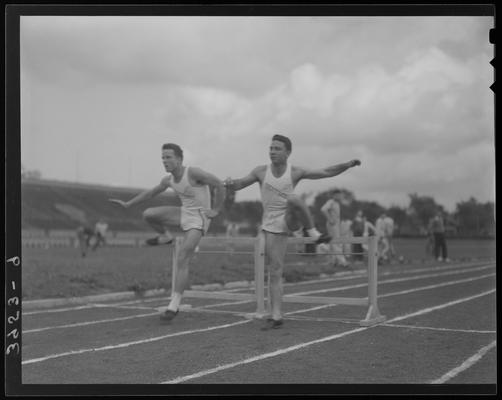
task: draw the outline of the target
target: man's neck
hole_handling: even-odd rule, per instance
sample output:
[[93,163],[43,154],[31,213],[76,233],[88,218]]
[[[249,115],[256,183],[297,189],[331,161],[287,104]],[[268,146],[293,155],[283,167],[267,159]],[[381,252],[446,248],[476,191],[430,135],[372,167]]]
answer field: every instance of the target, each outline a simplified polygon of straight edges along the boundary
[[276,172],[280,173],[284,172],[287,166],[287,161],[283,161],[285,162],[275,162],[277,163],[272,162],[271,165],[274,172]]
[[172,171],[172,175],[175,181],[178,182],[180,181],[183,175],[185,168],[185,166],[181,165],[180,166],[176,168]]

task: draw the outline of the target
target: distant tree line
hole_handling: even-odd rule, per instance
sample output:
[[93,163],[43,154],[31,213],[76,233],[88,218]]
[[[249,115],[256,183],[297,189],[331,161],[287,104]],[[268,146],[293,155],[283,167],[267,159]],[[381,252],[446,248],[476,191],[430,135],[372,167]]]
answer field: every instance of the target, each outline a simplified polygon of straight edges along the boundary
[[[361,210],[370,222],[374,222],[384,212],[395,220],[396,236],[422,236],[426,234],[430,219],[440,210],[443,214],[448,236],[453,237],[468,237],[495,238],[495,211],[493,202],[481,203],[473,197],[466,201],[457,202],[454,212],[447,212],[444,207],[436,202],[433,197],[420,195],[416,193],[409,194],[409,206],[404,208],[394,205],[386,208],[374,201],[357,200],[352,192],[345,189],[337,189],[342,192],[343,198],[341,206],[342,219],[354,219],[357,211]],[[235,202],[233,198],[227,201],[226,213],[215,222],[216,224],[223,223],[227,220],[237,222],[249,227],[248,232],[256,232],[261,220],[263,209],[260,201],[249,201]],[[336,187],[317,194],[310,207],[316,226],[323,231],[325,226],[325,218],[320,210],[323,204],[329,199]]]
[[24,165],[21,165],[21,178],[24,179],[33,179],[38,180],[42,179],[42,175],[40,171],[36,169],[31,170],[24,167]]

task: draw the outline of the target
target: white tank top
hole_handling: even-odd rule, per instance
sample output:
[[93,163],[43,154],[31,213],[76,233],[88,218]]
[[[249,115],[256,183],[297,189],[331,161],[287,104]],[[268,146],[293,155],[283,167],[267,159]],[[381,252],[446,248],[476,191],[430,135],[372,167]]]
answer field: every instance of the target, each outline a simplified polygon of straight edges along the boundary
[[287,205],[287,200],[288,196],[294,193],[294,188],[291,175],[291,165],[288,163],[285,171],[283,175],[279,177],[275,177],[272,173],[270,164],[267,168],[264,180],[261,187],[261,193],[263,208],[263,214],[262,229],[272,232],[280,232],[284,231],[284,218]]
[[191,185],[188,178],[188,173],[189,167],[185,165],[185,170],[181,179],[178,183],[175,182],[173,177],[171,177],[170,184],[179,197],[182,203],[182,208],[188,210],[198,210],[202,209],[206,210],[210,209],[211,205],[210,191],[208,185],[196,186]]

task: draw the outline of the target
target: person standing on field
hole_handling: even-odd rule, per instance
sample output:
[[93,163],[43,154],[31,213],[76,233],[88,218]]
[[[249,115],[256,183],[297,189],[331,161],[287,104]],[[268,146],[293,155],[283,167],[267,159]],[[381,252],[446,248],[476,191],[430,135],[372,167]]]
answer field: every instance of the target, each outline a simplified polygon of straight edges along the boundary
[[449,262],[445,233],[445,227],[443,218],[442,214],[439,210],[434,217],[430,220],[429,227],[429,232],[433,235],[434,241],[434,254],[437,261],[442,262],[442,261]]
[[330,256],[334,266],[339,265],[345,268],[349,265],[343,253],[342,245],[334,242],[341,237],[341,208],[340,204],[341,200],[341,190],[335,190],[332,195],[332,197],[325,202],[321,209],[322,214],[326,217],[326,229],[328,234],[332,239],[329,246],[330,250],[330,253],[337,253]]

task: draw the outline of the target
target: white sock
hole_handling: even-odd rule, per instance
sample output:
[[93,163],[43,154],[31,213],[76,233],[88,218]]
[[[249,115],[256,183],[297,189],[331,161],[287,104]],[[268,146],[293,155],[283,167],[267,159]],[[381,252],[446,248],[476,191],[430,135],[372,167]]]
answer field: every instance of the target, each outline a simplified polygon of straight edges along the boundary
[[313,237],[316,238],[321,236],[321,234],[315,227],[307,230],[309,237]]
[[169,306],[168,304],[168,309],[172,310],[173,311],[177,311],[179,307],[181,302],[182,296],[180,293],[174,292],[171,297],[171,300]]
[[295,231],[293,231],[293,236],[298,237],[303,237],[303,228],[301,228]]

